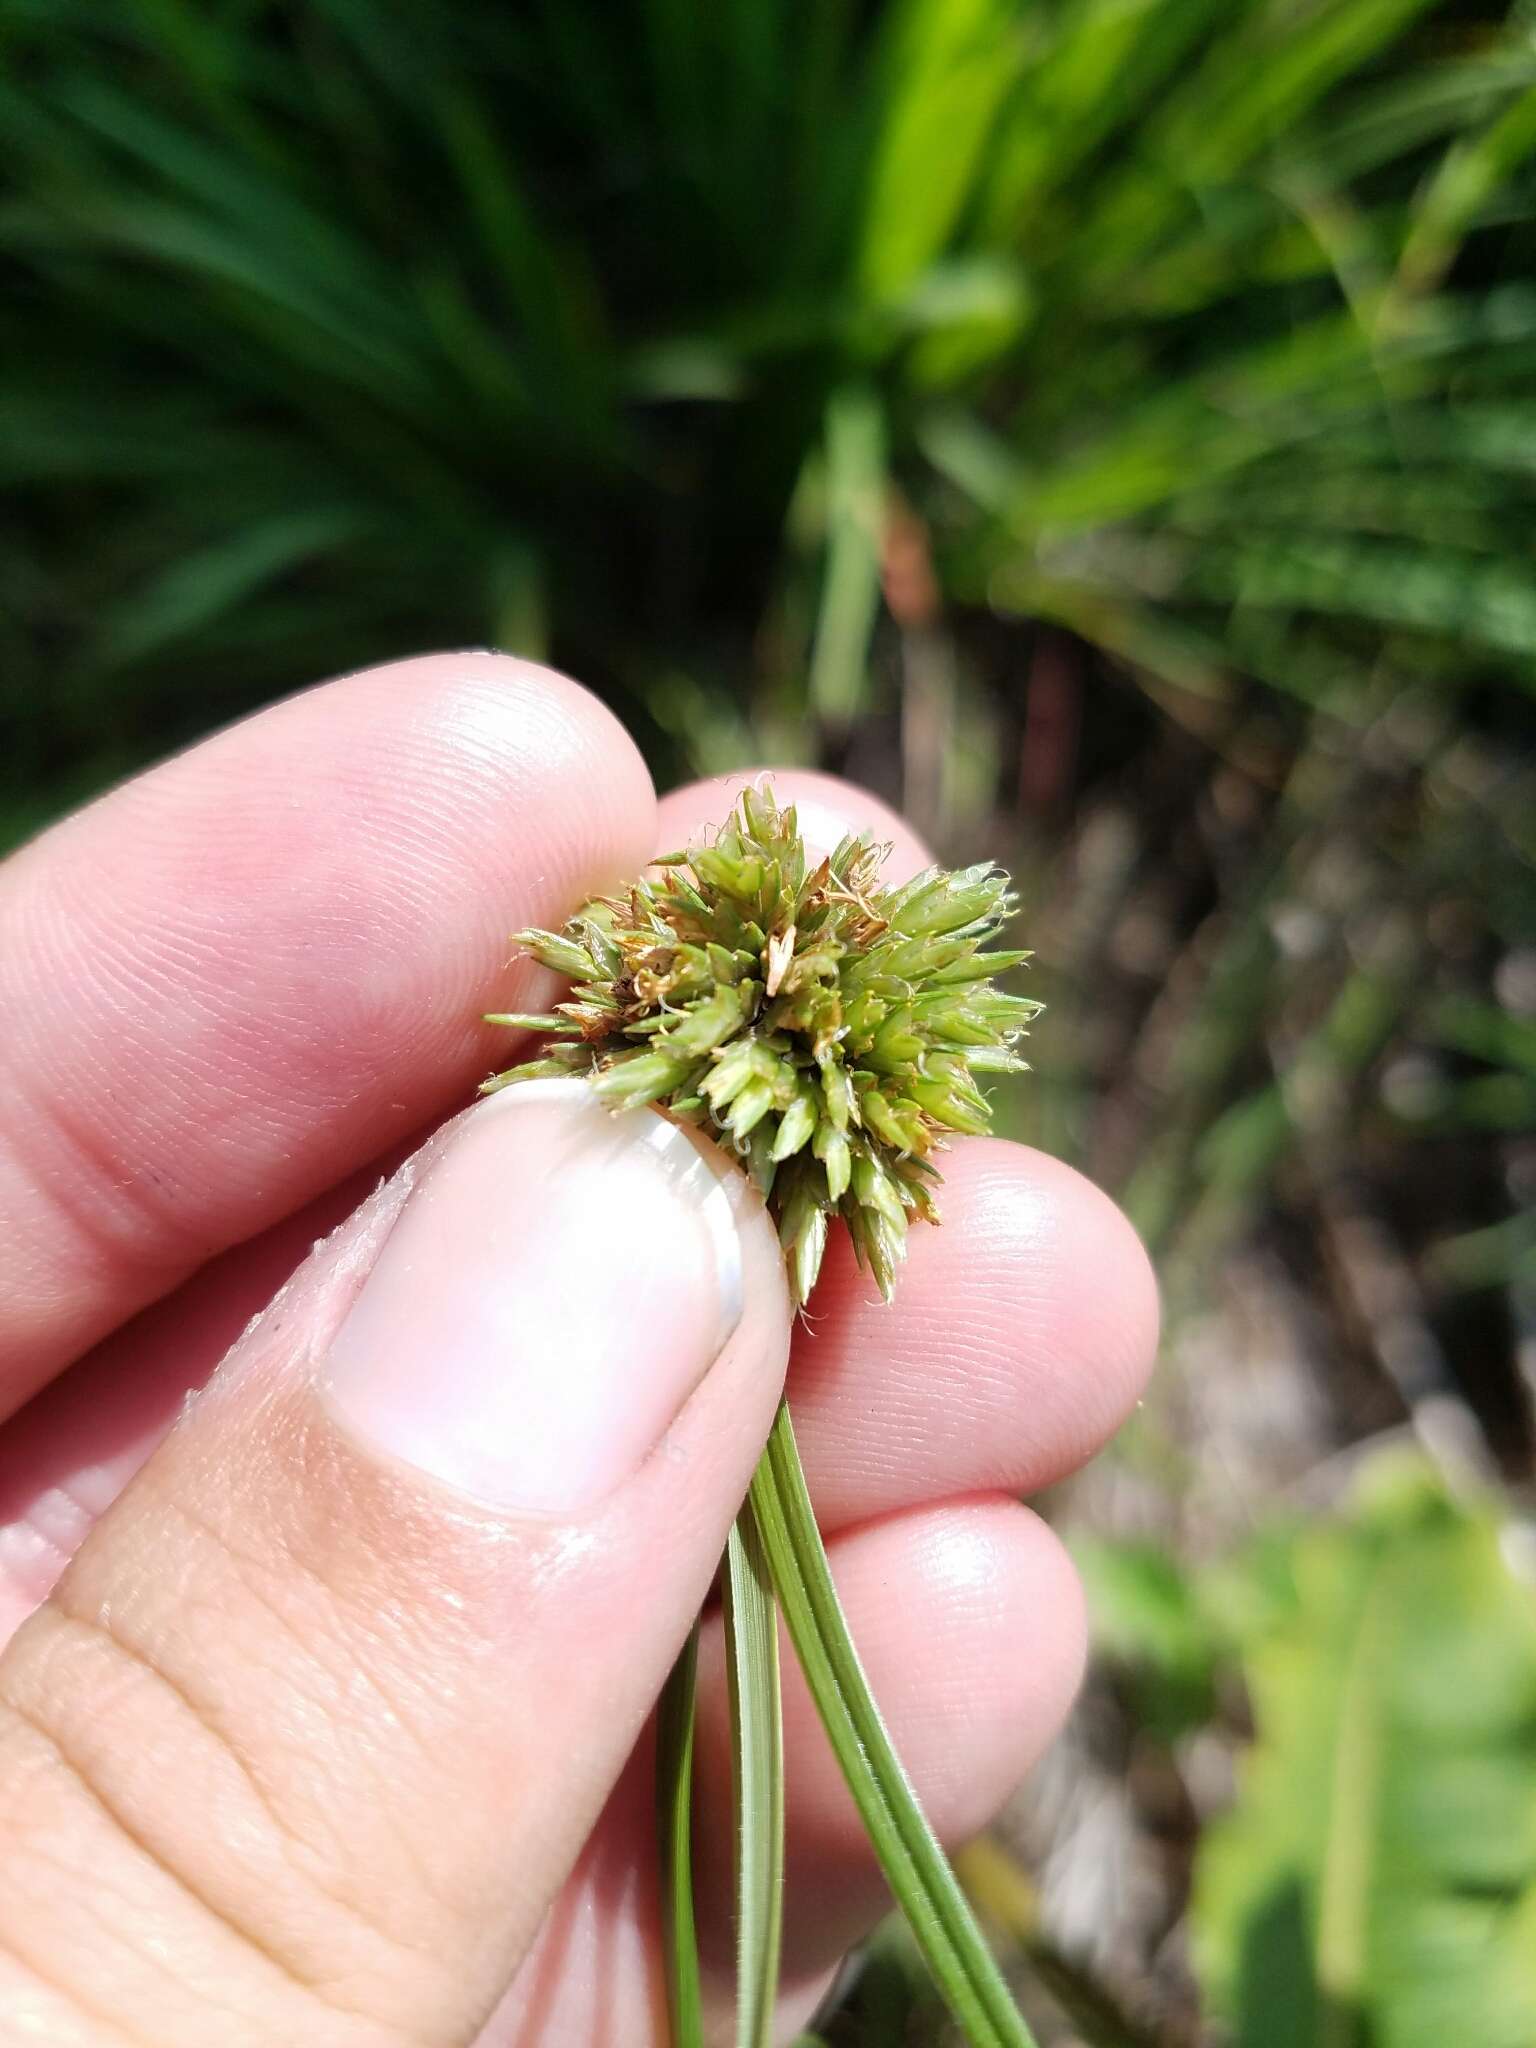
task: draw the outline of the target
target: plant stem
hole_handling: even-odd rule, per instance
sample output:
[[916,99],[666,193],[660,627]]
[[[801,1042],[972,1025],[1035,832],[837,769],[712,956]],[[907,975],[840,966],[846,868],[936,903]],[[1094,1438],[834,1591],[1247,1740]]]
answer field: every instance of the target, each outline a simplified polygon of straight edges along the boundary
[[842,1770],[896,1899],[906,1915],[933,1979],[973,2048],[1036,2048],[899,1761],[849,1635],[809,1497],[787,1407],[781,1402],[749,1495],[779,1600],[798,1658]]
[[703,2048],[702,1998],[694,1910],[691,1845],[691,1803],[699,1626],[696,1621],[661,1694],[658,1710],[655,1774],[657,1819],[660,1855],[663,1944],[672,2048]]
[[736,2048],[773,2048],[782,1916],[784,1812],[782,1726],[777,1602],[753,1507],[750,1501],[743,1506],[728,1540],[722,1587],[727,1670],[731,1716],[735,1814],[737,1971]]

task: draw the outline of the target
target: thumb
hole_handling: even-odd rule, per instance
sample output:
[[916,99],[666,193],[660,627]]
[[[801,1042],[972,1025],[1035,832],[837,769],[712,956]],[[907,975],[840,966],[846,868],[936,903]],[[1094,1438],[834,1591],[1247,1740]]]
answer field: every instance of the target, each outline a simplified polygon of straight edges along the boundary
[[457,1120],[321,1248],[247,1334],[0,1663],[0,2039],[345,2047],[469,2041],[507,1983],[615,1780],[707,1590],[782,1384],[791,1319],[776,1236],[746,1178],[708,1145],[649,1111],[612,1117],[578,1081],[514,1087]]

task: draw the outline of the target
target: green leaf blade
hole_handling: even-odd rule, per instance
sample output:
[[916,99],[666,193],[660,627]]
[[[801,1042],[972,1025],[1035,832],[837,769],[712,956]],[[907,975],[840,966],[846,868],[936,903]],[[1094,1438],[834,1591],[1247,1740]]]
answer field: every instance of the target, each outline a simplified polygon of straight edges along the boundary
[[1480,1503],[1454,1500],[1414,1461],[1380,1457],[1368,1468],[1348,1516],[1287,1540],[1283,1599],[1244,1645],[1244,1668],[1258,1731],[1240,1769],[1235,1806],[1204,1835],[1197,1860],[1192,1922],[1197,1956],[1215,2017],[1229,2024],[1237,2048],[1355,2048],[1356,2043],[1478,2042],[1480,2048],[1525,2048],[1536,2032],[1536,1785],[1532,1765],[1536,1704],[1536,1621],[1528,1586],[1510,1566],[1499,1516]]
[[736,2048],[774,2048],[782,1916],[784,1811],[782,1714],[778,1638],[778,1609],[768,1562],[751,1504],[744,1508],[729,1536],[723,1580],[726,1656],[732,1730],[732,1754],[736,1833],[737,1981]]
[[939,1988],[972,2048],[1038,2048],[999,1971],[892,1745],[846,1626],[807,1490],[788,1410],[782,1402],[752,1485],[751,1498],[779,1602],[795,1649],[847,1783],[892,1889]]
[[699,1630],[696,1622],[662,1693],[658,1708],[655,1776],[664,1958],[672,2048],[704,2048],[701,1979],[694,1910],[691,1834],[698,1640]]

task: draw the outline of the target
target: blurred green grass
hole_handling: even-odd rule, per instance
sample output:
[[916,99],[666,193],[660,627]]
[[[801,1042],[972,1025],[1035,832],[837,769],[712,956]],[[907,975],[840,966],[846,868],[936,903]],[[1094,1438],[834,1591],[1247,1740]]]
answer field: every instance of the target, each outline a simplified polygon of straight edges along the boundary
[[[1006,857],[1027,893],[1039,1073],[1007,1100],[1009,1128],[1081,1163],[1124,1199],[1158,1254],[1176,1334],[1244,1258],[1272,1260],[1308,1302],[1325,1415],[1316,1456],[1402,1423],[1517,1516],[1532,1491],[1536,1153],[1536,11],[1411,0],[763,0],[434,4],[0,0],[6,187],[0,199],[0,467],[9,506],[0,575],[0,840],[12,843],[102,784],[270,697],[338,670],[436,645],[490,644],[558,661],[621,710],[664,779],[768,756],[840,767],[899,800],[947,855]],[[1177,1506],[1224,1445],[1186,1437],[1179,1358],[1118,1457],[1173,1550],[1199,1548]]]
[[[10,144],[0,442],[17,521],[6,563],[8,732],[38,809],[271,691],[398,648],[470,640],[550,652],[626,706],[663,759],[733,751],[755,726],[814,751],[891,698],[876,638],[883,502],[898,490],[923,522],[947,605],[991,619],[1052,620],[1163,688],[1220,703],[1238,671],[1304,709],[1345,697],[1395,635],[1454,692],[1528,688],[1536,627],[1528,558],[1536,443],[1529,153],[1536,144],[1536,62],[1526,21],[1395,0],[1209,6],[1208,0],[904,0],[899,4],[476,8],[328,0],[299,10],[138,0],[120,10],[8,0],[1,110]],[[733,707],[712,735],[698,702]]]

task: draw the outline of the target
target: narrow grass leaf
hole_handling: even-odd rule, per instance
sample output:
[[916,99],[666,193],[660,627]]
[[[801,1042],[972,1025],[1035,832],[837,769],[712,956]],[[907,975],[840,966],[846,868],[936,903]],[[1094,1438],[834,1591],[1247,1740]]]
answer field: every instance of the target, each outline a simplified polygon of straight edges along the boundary
[[847,723],[864,707],[869,643],[878,609],[885,484],[885,426],[879,404],[872,390],[852,386],[834,396],[828,408],[826,433],[827,531],[826,569],[810,674],[811,701],[822,717],[839,726]]
[[723,1582],[723,1598],[736,1814],[737,1995],[736,2048],[774,2048],[782,1910],[784,1808],[781,1698],[776,1605],[771,1575],[751,1504],[744,1508],[729,1536]]
[[788,1410],[782,1402],[752,1484],[751,1498],[776,1591],[795,1649],[835,1753],[895,1897],[906,1915],[936,1983],[972,2048],[1035,2048],[1034,2038],[1016,2007],[942,1850],[927,1823],[870,1691],[843,1616],[807,1490]]
[[696,1622],[662,1693],[658,1709],[656,1763],[656,1809],[660,1856],[663,1945],[672,2048],[703,2048],[702,2000],[692,1877],[691,1826],[698,1631]]

